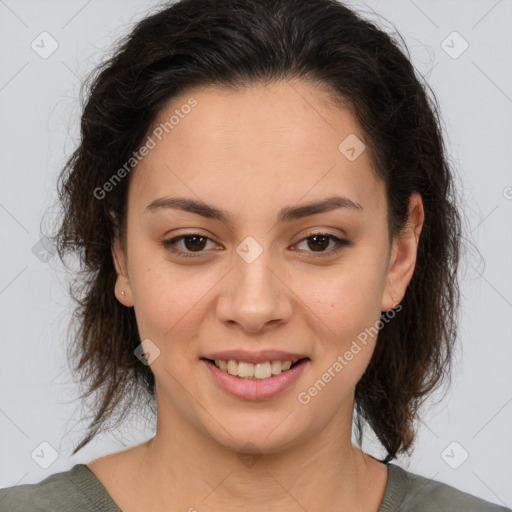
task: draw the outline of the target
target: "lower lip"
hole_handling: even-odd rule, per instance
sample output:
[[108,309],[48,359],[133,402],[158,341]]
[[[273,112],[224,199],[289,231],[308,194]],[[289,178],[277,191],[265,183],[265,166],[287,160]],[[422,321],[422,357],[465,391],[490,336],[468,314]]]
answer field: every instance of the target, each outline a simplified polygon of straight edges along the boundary
[[200,361],[207,367],[222,389],[239,398],[250,400],[261,400],[270,399],[282,393],[291,387],[300,376],[309,362],[309,359],[304,359],[294,367],[265,379],[254,380],[250,379],[245,379],[235,376],[229,374],[208,361],[201,359]]

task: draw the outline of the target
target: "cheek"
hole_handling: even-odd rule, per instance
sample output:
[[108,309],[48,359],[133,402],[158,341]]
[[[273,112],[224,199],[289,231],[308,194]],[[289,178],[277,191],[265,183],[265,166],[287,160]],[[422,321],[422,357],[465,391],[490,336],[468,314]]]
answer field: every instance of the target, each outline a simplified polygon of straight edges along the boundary
[[323,325],[323,329],[339,340],[351,335],[357,336],[358,331],[366,327],[368,323],[376,321],[380,316],[380,307],[383,289],[382,268],[366,258],[357,258],[357,264],[351,264],[348,260],[338,266],[313,273],[303,274],[297,278],[293,288],[300,300],[309,310],[312,318],[316,318],[318,323]]
[[380,319],[379,302],[372,297],[376,294],[375,282],[356,273],[338,273],[323,281],[316,279],[314,289],[311,282],[305,282],[300,295],[306,305],[303,309],[308,319],[308,328],[314,335],[312,375],[301,390],[297,398],[300,404],[307,405],[317,424],[323,424],[327,418],[351,403],[356,385],[364,373],[371,359],[377,339],[378,331],[378,320]]
[[185,411],[190,405],[183,390],[183,383],[188,382],[191,365],[197,362],[197,346],[196,342],[198,326],[204,321],[204,310],[207,298],[207,292],[214,284],[199,273],[184,272],[161,258],[150,265],[147,260],[139,267],[134,280],[134,304],[137,324],[141,340],[149,339],[160,349],[160,354],[153,362],[151,368],[157,381],[174,405]]
[[[325,404],[332,401],[333,407],[339,406],[342,400],[351,395],[355,386],[368,366],[377,341],[383,283],[382,274],[382,265],[378,263],[378,259],[359,253],[357,258],[348,258],[337,267],[323,273],[317,272],[296,280],[296,290],[308,323],[308,330],[315,334],[314,341],[315,379],[319,379],[318,388],[323,390],[321,402]],[[316,388],[311,391],[315,393]]]
[[187,341],[197,331],[197,327],[204,315],[204,308],[208,299],[208,290],[212,289],[217,281],[206,274],[198,272],[194,267],[177,267],[166,261],[162,261],[162,257],[152,259],[144,258],[142,254],[140,258],[132,258],[134,272],[131,278],[137,321],[141,339],[148,338],[153,340],[160,346],[166,346],[171,350],[179,345],[168,343],[172,340],[182,340]]

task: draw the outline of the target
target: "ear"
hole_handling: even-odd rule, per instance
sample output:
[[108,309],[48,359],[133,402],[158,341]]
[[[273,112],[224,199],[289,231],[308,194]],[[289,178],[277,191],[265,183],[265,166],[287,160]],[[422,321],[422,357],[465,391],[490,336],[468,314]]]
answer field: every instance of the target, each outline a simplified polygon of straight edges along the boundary
[[405,226],[399,236],[395,237],[390,258],[386,283],[381,306],[381,311],[387,311],[393,308],[403,299],[408,285],[414,272],[416,262],[418,245],[421,232],[423,227],[424,217],[423,203],[419,193],[415,192],[410,196],[408,214],[408,219]]
[[126,257],[125,253],[118,238],[115,238],[112,247],[112,254],[117,277],[114,291],[115,295],[119,302],[128,307],[134,306],[133,305],[132,291],[128,275]]

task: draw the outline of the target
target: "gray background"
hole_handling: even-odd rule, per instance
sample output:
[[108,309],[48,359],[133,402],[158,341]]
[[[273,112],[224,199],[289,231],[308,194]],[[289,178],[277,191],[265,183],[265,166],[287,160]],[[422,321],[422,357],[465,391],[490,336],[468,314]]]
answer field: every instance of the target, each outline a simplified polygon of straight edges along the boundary
[[[105,58],[113,42],[158,3],[149,1],[52,0],[48,1],[0,0],[0,175],[0,221],[2,241],[0,245],[0,301],[2,357],[0,361],[0,487],[37,482],[49,475],[145,440],[152,436],[155,430],[134,417],[121,430],[101,437],[72,458],[69,453],[86,430],[76,398],[78,390],[66,363],[65,348],[70,309],[65,272],[51,254],[41,254],[39,244],[42,216],[50,223],[55,213],[55,178],[77,142],[80,107],[78,97],[81,80],[91,68]],[[460,336],[452,385],[442,402],[428,406],[442,395],[437,393],[427,404],[412,457],[399,459],[398,463],[409,470],[446,483],[498,504],[512,506],[512,337],[510,320],[512,313],[512,177],[510,161],[512,97],[512,1],[503,0],[453,1],[384,0],[349,3],[388,30],[398,29],[407,42],[415,66],[433,87],[440,103],[447,148],[457,175],[457,183],[467,216],[466,235],[469,241],[462,265],[462,307]],[[378,457],[383,453],[370,435],[362,448]]]

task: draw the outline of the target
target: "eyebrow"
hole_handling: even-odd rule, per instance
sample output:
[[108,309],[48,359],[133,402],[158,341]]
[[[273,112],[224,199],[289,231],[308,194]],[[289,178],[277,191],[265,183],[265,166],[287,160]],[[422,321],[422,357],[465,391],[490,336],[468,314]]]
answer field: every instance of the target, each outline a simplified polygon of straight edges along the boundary
[[[145,208],[145,212],[154,212],[164,209],[176,209],[196,214],[206,218],[219,220],[227,224],[232,223],[232,216],[225,210],[217,208],[202,201],[183,197],[162,197],[153,201]],[[362,205],[343,196],[336,195],[331,196],[319,201],[306,203],[302,205],[285,207],[281,209],[278,215],[278,222],[281,223],[289,222],[312,215],[330,211],[340,208],[346,208],[356,210],[363,210]]]

